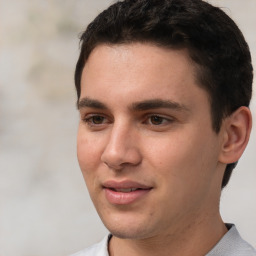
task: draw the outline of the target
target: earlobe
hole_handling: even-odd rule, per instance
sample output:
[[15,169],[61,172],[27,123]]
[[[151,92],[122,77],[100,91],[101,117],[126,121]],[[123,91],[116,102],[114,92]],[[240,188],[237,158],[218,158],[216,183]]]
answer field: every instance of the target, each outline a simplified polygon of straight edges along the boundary
[[252,124],[252,119],[250,109],[243,106],[239,108],[228,117],[226,119],[223,124],[224,126],[223,141],[221,151],[219,158],[219,161],[226,164],[233,163],[239,160],[245,149],[247,145],[250,135]]

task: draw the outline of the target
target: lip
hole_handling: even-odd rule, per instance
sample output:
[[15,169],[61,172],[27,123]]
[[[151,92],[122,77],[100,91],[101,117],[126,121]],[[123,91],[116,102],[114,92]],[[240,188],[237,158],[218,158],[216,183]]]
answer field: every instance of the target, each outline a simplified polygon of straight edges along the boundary
[[[119,182],[117,181],[111,180],[104,183],[103,182],[103,187],[105,194],[105,196],[109,203],[116,205],[128,205],[133,203],[144,198],[151,191],[152,187],[133,181],[127,180]],[[132,188],[136,188],[136,190],[128,192],[125,192],[117,191],[115,190],[130,189]]]

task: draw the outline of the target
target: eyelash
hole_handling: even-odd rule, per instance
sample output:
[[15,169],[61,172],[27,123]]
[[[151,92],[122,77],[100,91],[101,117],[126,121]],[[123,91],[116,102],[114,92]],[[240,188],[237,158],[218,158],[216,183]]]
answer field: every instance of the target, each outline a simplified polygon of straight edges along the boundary
[[[170,118],[167,118],[160,115],[154,114],[150,115],[149,114],[146,118],[145,122],[143,123],[148,124],[152,126],[162,126],[166,124],[166,123],[170,123],[174,121]],[[159,124],[153,124],[152,119],[153,121],[153,118],[157,119],[161,119],[157,121],[161,121],[160,122]],[[155,119],[154,121],[156,121]]]
[[99,123],[97,124],[93,122],[93,119],[97,118],[101,118],[102,120],[106,120],[106,117],[105,117],[101,115],[93,114],[95,115],[86,116],[88,117],[83,118],[83,120],[87,125],[92,126],[98,126],[103,124],[104,123]]
[[[163,126],[171,123],[175,121],[174,120],[173,118],[167,118],[160,115],[154,114],[150,114],[145,117],[143,122],[142,123],[146,125],[149,125],[155,127],[159,126]],[[111,121],[108,121],[106,117],[103,115],[98,114],[95,114],[87,116],[86,117],[82,119],[85,124],[91,127],[99,127],[105,124],[111,123]],[[160,121],[159,124],[154,124],[152,121],[153,118],[157,119],[161,119],[157,121]],[[100,118],[101,120],[101,122],[99,123],[95,123],[95,118]]]

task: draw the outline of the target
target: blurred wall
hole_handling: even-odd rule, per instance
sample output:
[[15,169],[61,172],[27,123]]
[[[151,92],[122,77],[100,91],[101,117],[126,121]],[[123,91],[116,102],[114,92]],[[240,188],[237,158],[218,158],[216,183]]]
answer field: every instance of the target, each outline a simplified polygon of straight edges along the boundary
[[[112,2],[104,0],[33,0],[0,0],[0,256],[51,256],[66,255],[81,249],[101,239],[107,232],[101,223],[91,203],[76,160],[76,133],[78,122],[78,114],[75,107],[76,97],[73,80],[73,73],[79,50],[78,36],[92,18]],[[255,171],[256,133],[254,126],[250,143],[236,170],[228,187],[224,190],[221,201],[221,211],[225,221],[236,223],[244,238],[256,246],[256,169]],[[236,21],[243,32],[250,46],[255,67],[256,53],[256,0],[212,0],[211,2],[223,8]],[[256,106],[255,94],[251,106],[255,120]]]

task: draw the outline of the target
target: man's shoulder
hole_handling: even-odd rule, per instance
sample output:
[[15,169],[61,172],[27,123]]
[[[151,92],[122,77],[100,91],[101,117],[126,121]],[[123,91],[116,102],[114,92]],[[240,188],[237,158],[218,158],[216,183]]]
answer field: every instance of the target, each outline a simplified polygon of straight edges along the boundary
[[235,226],[236,225],[230,224],[226,224],[229,228],[229,230],[224,236],[216,245],[206,256],[215,256],[219,255],[226,256],[256,256],[256,250],[248,243],[244,240],[243,240]]
[[111,236],[112,235],[107,235],[109,236],[104,237],[104,239],[100,242],[93,245],[83,250],[69,256],[109,256],[108,251],[108,242]]

